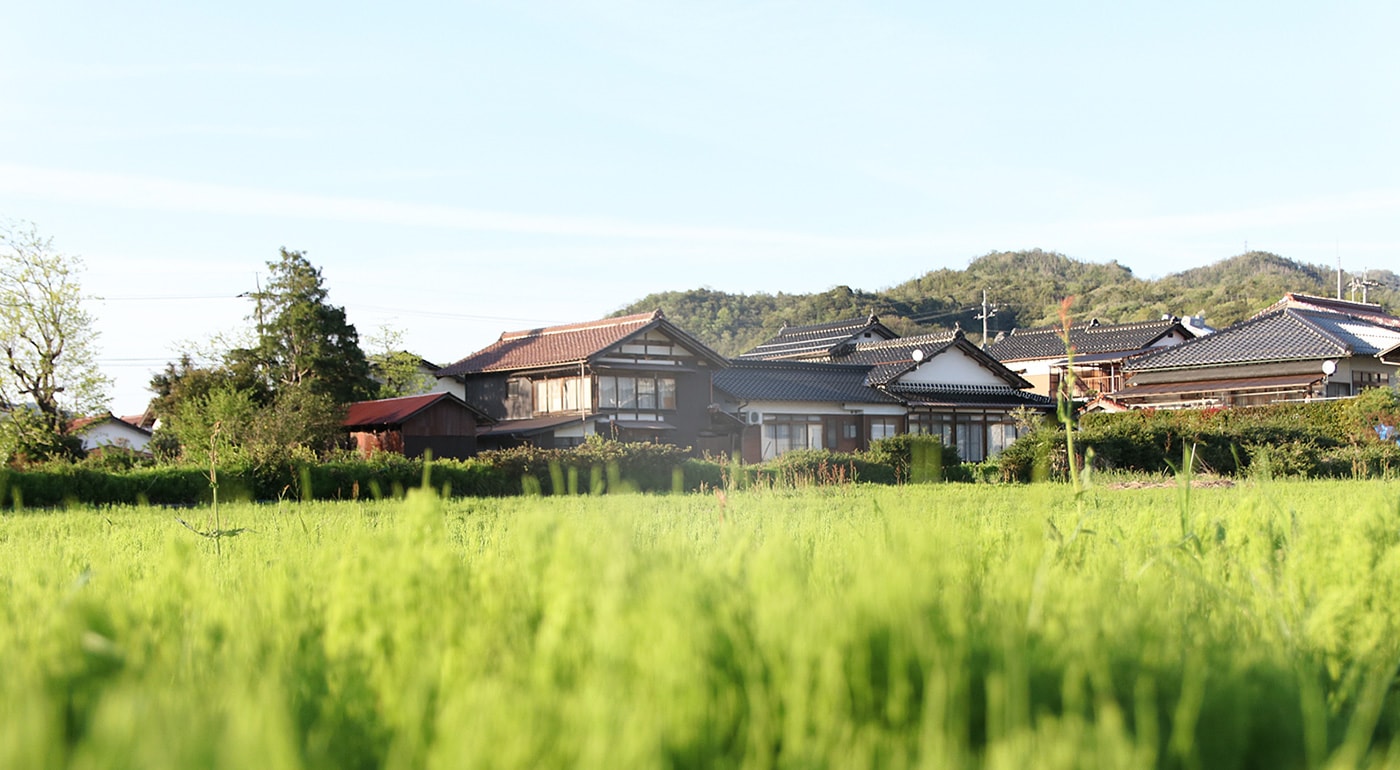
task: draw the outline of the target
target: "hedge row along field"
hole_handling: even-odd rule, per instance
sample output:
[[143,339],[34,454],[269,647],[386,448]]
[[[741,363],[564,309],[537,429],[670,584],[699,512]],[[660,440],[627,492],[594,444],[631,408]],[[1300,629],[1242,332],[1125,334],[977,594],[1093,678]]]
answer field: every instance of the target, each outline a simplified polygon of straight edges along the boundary
[[1400,767],[1400,611],[1400,485],[1383,482],[1278,483],[1222,489],[1089,490],[1078,497],[1061,485],[856,486],[659,496],[642,495],[443,500],[425,492],[395,501],[220,506],[220,540],[202,537],[217,525],[205,510],[163,511],[145,506],[0,515],[0,768],[927,767],[931,768],[1130,767],[1237,768]]
[[[868,482],[888,484],[943,479],[971,479],[952,449],[944,449],[935,437],[902,435],[876,441],[868,453],[844,454],[820,450],[798,450],[758,466],[694,459],[686,448],[671,445],[593,440],[571,449],[548,449],[529,446],[482,453],[471,460],[430,461],[430,484],[450,497],[489,497],[513,495],[571,495],[626,491],[685,492],[725,487],[790,486]],[[401,497],[405,490],[423,482],[425,462],[391,453],[378,453],[368,459],[354,456],[278,465],[229,465],[210,467],[158,465],[108,467],[109,458],[97,457],[93,463],[57,463],[20,470],[0,467],[0,509],[48,508],[80,504],[102,505],[145,504],[182,506],[211,503],[216,480],[221,500],[351,500]]]
[[[1197,470],[1235,476],[1331,478],[1387,478],[1400,475],[1400,432],[1400,394],[1390,388],[1375,388],[1352,399],[1222,409],[1146,410],[1082,415],[1075,435],[1076,453],[1092,451],[1092,464],[1099,469],[1155,474],[1182,468],[1183,456],[1190,456]],[[1064,478],[1068,466],[1063,429],[1040,429],[1012,445],[999,459],[1001,475],[1005,480],[1028,481],[1041,478]]]

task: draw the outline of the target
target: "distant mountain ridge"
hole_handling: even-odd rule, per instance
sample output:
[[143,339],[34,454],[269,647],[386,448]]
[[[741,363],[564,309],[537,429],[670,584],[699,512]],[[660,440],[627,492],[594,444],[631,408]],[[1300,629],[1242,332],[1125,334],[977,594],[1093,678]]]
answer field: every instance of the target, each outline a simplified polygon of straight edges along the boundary
[[[1333,268],[1297,262],[1269,252],[1253,251],[1154,280],[1142,280],[1117,262],[1097,263],[1079,261],[1059,253],[1036,250],[986,253],[961,270],[942,268],[878,292],[840,286],[815,294],[737,294],[704,288],[651,294],[621,309],[617,316],[662,308],[667,318],[726,356],[734,356],[773,336],[783,324],[813,324],[877,314],[886,325],[904,335],[947,329],[958,323],[974,340],[981,337],[980,305],[984,288],[997,311],[989,320],[989,333],[1056,323],[1062,298],[1075,297],[1071,312],[1076,319],[1098,318],[1106,324],[1155,319],[1165,315],[1203,315],[1207,323],[1218,328],[1246,319],[1290,291],[1331,297],[1336,295],[1336,273]],[[1400,277],[1390,271],[1369,271],[1369,300],[1392,310],[1400,300]],[[1356,275],[1343,273],[1344,298],[1351,297],[1346,287]]]

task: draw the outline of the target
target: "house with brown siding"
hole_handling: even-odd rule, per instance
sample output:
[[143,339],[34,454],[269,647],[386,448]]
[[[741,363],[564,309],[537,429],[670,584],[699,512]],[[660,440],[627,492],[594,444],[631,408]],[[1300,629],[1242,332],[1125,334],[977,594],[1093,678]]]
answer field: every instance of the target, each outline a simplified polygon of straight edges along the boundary
[[436,372],[439,378],[460,378],[463,399],[496,421],[477,433],[481,449],[530,444],[553,447],[575,446],[594,435],[628,441],[652,441],[701,448],[728,448],[738,427],[731,418],[713,413],[712,374],[725,366],[725,359],[667,320],[659,311],[502,334],[496,342]]
[[473,456],[477,450],[476,434],[480,426],[494,422],[489,416],[450,393],[438,392],[412,396],[351,403],[342,424],[361,453],[367,456],[377,451],[395,452],[410,457],[418,457],[430,452],[433,457],[461,459]]

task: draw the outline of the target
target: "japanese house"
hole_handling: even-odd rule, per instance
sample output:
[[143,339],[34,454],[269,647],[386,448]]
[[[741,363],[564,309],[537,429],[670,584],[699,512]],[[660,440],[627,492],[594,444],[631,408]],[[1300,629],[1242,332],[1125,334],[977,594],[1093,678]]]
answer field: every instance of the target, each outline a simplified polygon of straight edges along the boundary
[[739,427],[730,417],[713,413],[712,374],[725,366],[725,359],[673,324],[659,311],[503,334],[495,343],[437,371],[438,378],[460,377],[461,398],[496,421],[477,433],[481,449],[530,444],[551,447],[572,447],[595,435],[627,441],[654,441],[698,448],[728,449]]
[[1286,295],[1282,301],[1255,317],[1202,338],[1133,359],[1125,364],[1126,385],[1110,395],[1115,401],[1133,408],[1227,407],[1352,396],[1367,388],[1389,386],[1396,379],[1396,350],[1400,348],[1400,320],[1380,312],[1379,306],[1324,299],[1325,307],[1313,302],[1296,303],[1297,295]]
[[1071,368],[1075,376],[1072,398],[1087,398],[1116,391],[1124,384],[1123,371],[1124,363],[1133,357],[1154,350],[1180,344],[1197,336],[1193,330],[1182,324],[1179,318],[1167,316],[1159,320],[1119,324],[1102,324],[1096,319],[1070,326],[1068,340],[1074,351],[1072,363],[1066,348],[1063,327],[1053,326],[1013,330],[1008,334],[1001,334],[985,346],[985,351],[1031,382],[1033,391],[1048,396],[1056,394]]
[[[1042,413],[1054,408],[1052,399],[1026,392],[1031,384],[966,340],[961,331],[901,338],[880,336],[856,342],[849,335],[821,348],[820,361],[768,360],[742,357],[716,376],[716,387],[726,398],[722,405],[744,423],[743,460],[756,463],[802,447],[848,451],[867,448],[871,441],[907,432],[938,435],[964,459],[977,462],[1001,450],[1018,436],[1017,410],[1025,408]],[[785,332],[799,340],[806,327],[789,327]]]

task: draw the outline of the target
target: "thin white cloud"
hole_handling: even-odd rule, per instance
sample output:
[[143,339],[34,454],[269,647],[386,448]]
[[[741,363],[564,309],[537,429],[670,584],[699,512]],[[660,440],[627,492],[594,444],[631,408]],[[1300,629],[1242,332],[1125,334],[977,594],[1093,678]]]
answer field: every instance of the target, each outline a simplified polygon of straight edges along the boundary
[[1347,232],[1377,248],[1398,248],[1376,229],[1400,214],[1400,191],[1384,189],[1228,211],[1151,216],[1029,221],[1010,211],[1004,223],[987,220],[943,227],[938,232],[881,237],[847,237],[767,229],[686,226],[611,218],[535,215],[443,205],[335,196],[137,176],[0,164],[0,195],[129,209],[381,224],[391,226],[441,228],[476,232],[583,238],[595,243],[572,243],[565,250],[571,255],[604,245],[614,255],[628,249],[652,249],[670,256],[690,254],[709,262],[744,263],[755,269],[759,262],[780,263],[819,256],[877,260],[891,258],[946,261],[949,256],[970,257],[993,249],[1038,246],[1077,253],[1079,248],[1111,252],[1128,261],[1143,248],[1134,240],[1147,238],[1168,251],[1205,240],[1215,241],[1240,234],[1263,245],[1271,240],[1313,242],[1323,238],[1318,229]]
[[619,219],[532,215],[440,205],[330,196],[201,183],[129,175],[68,171],[17,165],[0,165],[0,193],[77,203],[108,205],[122,208],[363,222],[412,227],[436,227],[488,232],[601,238],[778,244],[816,248],[841,248],[870,243],[866,241],[769,230],[700,227],[643,223]]

